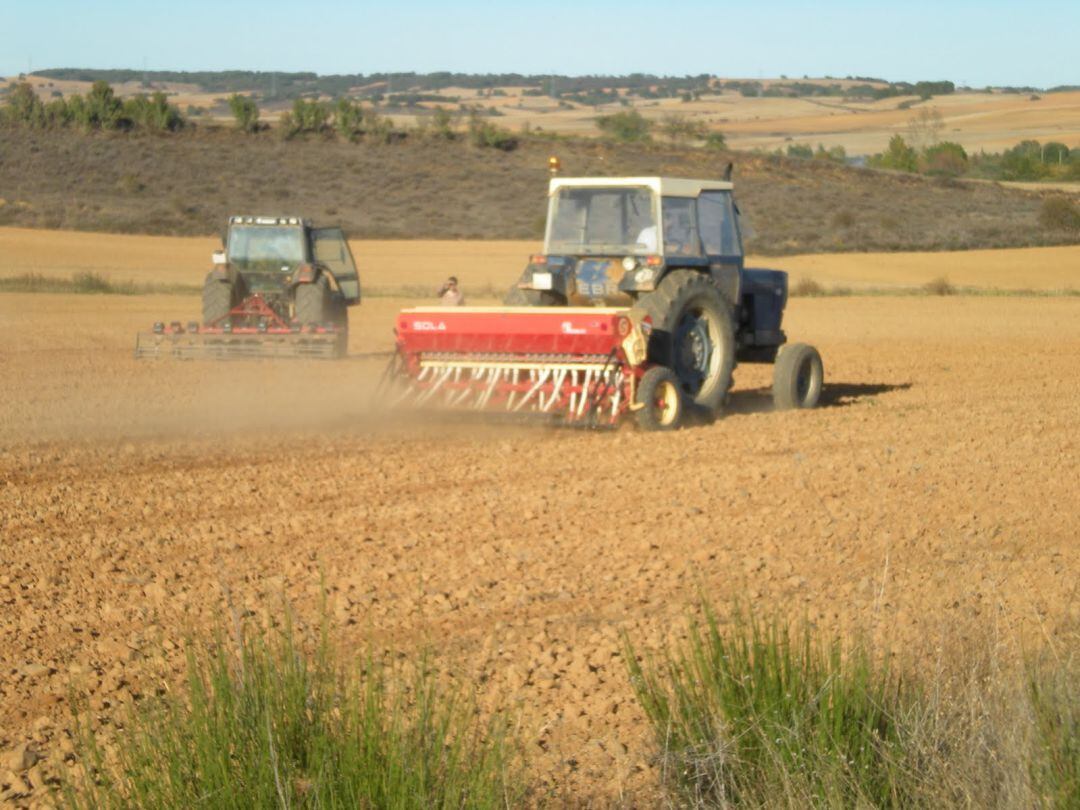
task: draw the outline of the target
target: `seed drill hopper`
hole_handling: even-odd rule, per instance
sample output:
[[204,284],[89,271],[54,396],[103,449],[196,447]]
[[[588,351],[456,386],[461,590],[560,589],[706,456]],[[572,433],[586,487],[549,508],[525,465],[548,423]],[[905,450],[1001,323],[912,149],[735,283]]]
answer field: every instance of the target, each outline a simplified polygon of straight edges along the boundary
[[539,416],[568,426],[611,427],[631,413],[647,429],[669,429],[678,425],[683,403],[671,370],[646,362],[646,339],[649,323],[635,322],[628,310],[616,308],[533,308],[529,307],[455,308],[432,307],[405,309],[397,316],[397,350],[390,373],[398,391],[394,403],[458,410]]

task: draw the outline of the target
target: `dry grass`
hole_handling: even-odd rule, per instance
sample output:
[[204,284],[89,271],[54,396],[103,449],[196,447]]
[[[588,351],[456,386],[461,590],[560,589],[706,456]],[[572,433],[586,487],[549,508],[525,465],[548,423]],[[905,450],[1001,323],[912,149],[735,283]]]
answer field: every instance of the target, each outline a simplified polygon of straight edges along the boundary
[[664,650],[660,659],[644,659],[628,645],[627,662],[637,695],[653,727],[664,780],[678,803],[694,807],[773,807],[1070,808],[1080,805],[1080,657],[1051,647],[1019,664],[1005,660],[994,642],[957,639],[935,670],[908,663],[902,673],[897,662],[875,652],[866,642],[843,643],[806,624],[794,625],[779,617],[765,622],[737,615],[723,623],[706,607],[704,621],[693,623],[684,644]]
[[936,250],[1074,243],[1074,233],[1039,226],[1040,195],[982,183],[945,187],[924,178],[853,169],[820,161],[802,161],[647,145],[619,146],[592,141],[525,139],[514,153],[476,148],[463,141],[437,141],[412,135],[399,144],[347,143],[321,138],[283,142],[272,132],[253,137],[206,129],[167,138],[11,130],[0,132],[0,184],[6,201],[0,208],[0,224],[131,233],[206,235],[219,233],[228,214],[251,211],[299,213],[317,220],[341,222],[354,238],[438,238],[537,239],[541,234],[545,210],[548,154],[558,153],[567,174],[718,176],[734,158],[740,203],[754,233],[747,241],[748,251],[773,255],[837,251]]

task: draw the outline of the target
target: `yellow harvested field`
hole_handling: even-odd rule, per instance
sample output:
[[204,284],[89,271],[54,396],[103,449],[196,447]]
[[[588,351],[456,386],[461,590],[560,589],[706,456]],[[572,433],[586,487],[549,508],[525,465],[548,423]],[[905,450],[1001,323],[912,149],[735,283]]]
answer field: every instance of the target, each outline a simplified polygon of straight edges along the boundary
[[[893,134],[908,134],[909,121],[923,108],[938,110],[943,119],[942,139],[958,142],[969,151],[1000,151],[1027,139],[1064,142],[1069,148],[1080,147],[1080,90],[1042,94],[969,92],[940,96],[924,101],[915,96],[887,98],[873,101],[849,100],[839,97],[745,97],[731,90],[684,103],[680,98],[646,99],[622,94],[621,102],[595,106],[566,102],[562,105],[548,96],[525,96],[520,87],[501,87],[502,95],[480,95],[472,88],[446,88],[434,94],[447,97],[442,106],[430,101],[420,106],[455,108],[460,103],[495,111],[498,125],[516,131],[525,127],[563,134],[596,135],[595,117],[627,109],[623,102],[655,121],[674,113],[704,123],[711,130],[722,132],[735,149],[785,149],[790,143],[844,147],[850,155],[871,154],[882,151]],[[190,106],[208,110],[218,105],[225,94],[204,92],[192,84],[159,84],[182,110]],[[55,81],[30,77],[39,93],[87,93],[89,82]],[[426,118],[415,111],[381,108],[397,125],[411,127]],[[114,88],[122,97],[145,91],[137,82],[130,82]],[[849,86],[862,82],[809,80],[817,84]],[[263,120],[276,121],[280,111],[264,109]],[[774,79],[759,79],[765,87],[778,82]]]
[[[64,278],[80,272],[96,272],[116,282],[129,281],[160,284],[199,284],[210,265],[212,252],[221,247],[220,239],[212,237],[167,237],[39,230],[16,228],[0,228],[0,278],[27,273]],[[538,251],[542,245],[533,241],[376,240],[350,242],[364,283],[384,287],[437,284],[451,274],[475,284],[509,284],[517,277],[530,253]]]
[[[788,271],[795,282],[805,277],[826,285],[845,285],[853,287],[913,287],[943,277],[956,285],[995,289],[1044,291],[1080,288],[1080,246],[1070,246],[935,253],[853,253],[749,258],[750,266],[765,266]],[[8,228],[0,228],[0,278],[29,273],[65,278],[80,272],[95,272],[115,282],[198,285],[210,264],[210,255],[221,243],[215,238],[137,236]],[[365,285],[385,290],[426,285],[434,288],[450,274],[460,277],[464,289],[500,289],[514,282],[530,255],[542,247],[535,241],[355,240],[351,244]]]
[[943,277],[954,285],[1003,290],[1033,290],[1040,291],[1080,289],[1080,246],[925,253],[870,253],[814,254],[760,260],[790,273],[794,283],[805,277],[826,285],[835,284],[857,287],[915,287]]

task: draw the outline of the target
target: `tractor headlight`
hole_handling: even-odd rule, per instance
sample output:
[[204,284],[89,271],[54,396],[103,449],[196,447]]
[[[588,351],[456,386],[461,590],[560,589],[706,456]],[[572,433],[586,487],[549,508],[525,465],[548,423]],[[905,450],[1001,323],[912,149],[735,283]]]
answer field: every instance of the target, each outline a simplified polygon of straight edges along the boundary
[[541,290],[553,290],[553,277],[551,272],[534,272],[532,276],[532,285],[534,289]]
[[624,270],[628,273],[633,271],[637,265],[637,261],[635,257],[631,256],[626,256],[622,261],[622,266]]

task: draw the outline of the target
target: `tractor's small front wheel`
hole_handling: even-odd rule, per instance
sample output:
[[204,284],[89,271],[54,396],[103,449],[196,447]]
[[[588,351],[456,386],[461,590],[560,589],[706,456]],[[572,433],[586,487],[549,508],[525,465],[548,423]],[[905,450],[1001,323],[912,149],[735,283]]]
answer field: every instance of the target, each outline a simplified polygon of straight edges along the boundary
[[819,353],[813,346],[799,343],[782,347],[774,366],[773,385],[773,399],[775,407],[780,410],[813,408],[818,404],[823,388],[823,364]]
[[678,378],[672,370],[663,366],[654,366],[646,371],[638,385],[636,397],[639,407],[635,412],[637,423],[640,428],[650,431],[668,431],[676,429],[681,423],[684,410],[684,403],[682,391]]

